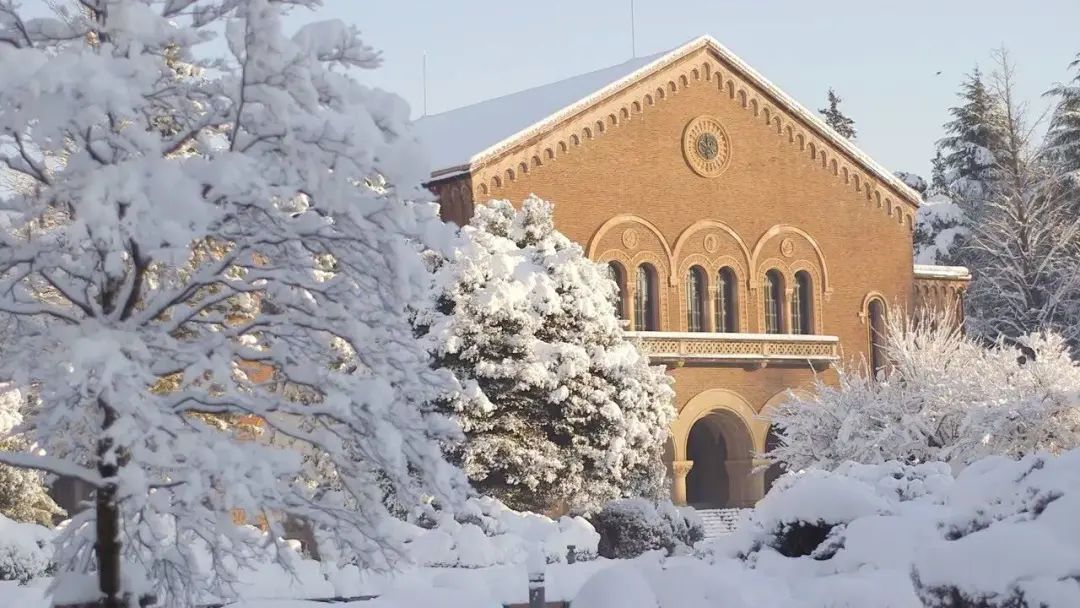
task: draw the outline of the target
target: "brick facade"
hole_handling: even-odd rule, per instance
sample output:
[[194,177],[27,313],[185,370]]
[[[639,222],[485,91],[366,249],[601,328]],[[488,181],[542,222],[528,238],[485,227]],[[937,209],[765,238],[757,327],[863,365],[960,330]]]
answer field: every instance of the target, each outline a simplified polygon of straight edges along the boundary
[[[554,203],[556,226],[599,261],[619,263],[627,276],[624,308],[632,322],[636,268],[644,262],[655,267],[659,282],[659,332],[687,332],[687,274],[691,266],[701,267],[708,279],[704,331],[713,331],[716,275],[724,267],[735,276],[737,332],[765,333],[763,278],[772,269],[782,277],[784,316],[790,320],[795,274],[803,270],[810,278],[812,335],[837,337],[838,343],[817,345],[856,365],[870,356],[869,305],[876,299],[888,310],[909,309],[913,301],[912,233],[918,197],[867,165],[867,160],[804,114],[708,43],[666,57],[659,67],[598,100],[473,162],[457,176],[437,178],[431,183],[448,221],[466,223],[475,201],[496,198],[519,202],[532,193]],[[720,501],[737,507],[752,504],[765,490],[761,473],[752,474],[754,455],[765,450],[768,427],[757,415],[783,398],[787,390],[809,387],[816,374],[834,378],[833,368],[795,357],[772,357],[756,352],[740,359],[738,340],[731,340],[724,355],[666,359],[674,378],[680,415],[673,427],[669,452],[676,500],[687,500],[686,475],[695,468],[691,452],[724,460],[710,465],[714,481],[727,485]],[[724,159],[723,169],[706,176],[694,167],[693,149],[687,151],[686,128],[703,117],[712,118]],[[692,429],[703,422],[720,447],[702,451],[689,444]]]

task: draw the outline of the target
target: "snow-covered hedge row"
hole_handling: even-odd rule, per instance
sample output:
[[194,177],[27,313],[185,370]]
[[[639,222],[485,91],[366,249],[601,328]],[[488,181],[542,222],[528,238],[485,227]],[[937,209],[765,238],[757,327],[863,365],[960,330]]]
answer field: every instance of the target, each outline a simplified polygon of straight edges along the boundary
[[439,511],[425,515],[419,526],[403,523],[402,530],[407,537],[407,552],[418,566],[449,566],[473,568],[525,562],[532,551],[541,551],[549,564],[566,561],[570,545],[574,547],[575,557],[580,560],[594,558],[597,554],[599,536],[590,523],[581,517],[562,517],[556,520],[534,513],[513,511],[494,498],[484,497],[467,500],[464,510],[454,514]]
[[675,507],[669,500],[656,502],[641,498],[613,500],[591,518],[600,536],[598,551],[601,556],[614,559],[636,557],[648,551],[663,550],[668,554],[685,553],[696,543],[704,538],[703,522],[693,509]]
[[975,462],[953,477],[948,466],[939,462],[908,467],[894,462],[878,465],[845,464],[833,472],[811,471],[783,478],[755,509],[740,530],[710,547],[715,560],[732,557],[763,574],[789,580],[830,577],[850,584],[875,578],[877,584],[858,587],[880,594],[862,605],[1005,608],[1080,606],[1080,449],[1059,456],[1035,455],[1017,461],[995,456]]
[[40,525],[16,522],[0,515],[0,581],[9,581],[13,580],[23,582],[49,573],[53,568],[51,543],[55,532]]

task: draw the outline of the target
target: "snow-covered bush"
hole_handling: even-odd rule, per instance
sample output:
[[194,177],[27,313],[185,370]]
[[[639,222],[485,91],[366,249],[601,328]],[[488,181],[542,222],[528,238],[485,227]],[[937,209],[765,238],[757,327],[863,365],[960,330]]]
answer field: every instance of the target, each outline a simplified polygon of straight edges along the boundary
[[13,581],[26,582],[33,578],[39,577],[50,573],[54,567],[51,542],[55,536],[55,532],[36,524],[17,522],[0,515],[0,581]]
[[525,563],[533,551],[539,551],[549,563],[565,562],[572,546],[576,560],[587,560],[595,558],[600,537],[589,522],[580,517],[563,516],[555,520],[539,514],[514,511],[493,497],[471,498],[455,512],[427,510],[415,518],[420,525],[401,523],[400,530],[407,540],[406,549],[411,559],[418,565],[449,567],[479,568],[497,565]]
[[655,498],[666,492],[662,451],[674,413],[669,377],[624,337],[614,304],[617,289],[604,266],[586,258],[582,248],[554,229],[551,204],[531,196],[517,211],[507,200],[477,206],[470,224],[463,229],[461,247],[451,256],[434,262],[438,295],[432,307],[417,312],[418,330],[434,338],[436,359],[472,390],[446,395],[440,405],[460,420],[467,439],[454,453],[477,488],[515,508],[537,511],[563,510],[589,512],[612,498],[639,496]]
[[886,344],[890,365],[878,378],[870,378],[857,370],[840,370],[838,386],[819,382],[813,395],[795,397],[769,414],[777,429],[778,445],[765,456],[785,464],[788,471],[813,467],[831,469],[845,462],[879,463],[894,459],[910,463],[944,461],[960,466],[980,456],[999,454],[1017,457],[1043,450],[1055,452],[1080,446],[1080,368],[1070,357],[1066,343],[1056,335],[1030,335],[1015,346],[999,343],[988,348],[956,329],[950,319],[904,319],[899,313],[888,320]]
[[693,509],[676,507],[669,500],[653,501],[642,498],[612,500],[590,518],[600,536],[599,555],[608,558],[632,558],[652,550],[662,550],[669,554],[682,553],[704,538],[704,527],[700,518]]
[[[997,456],[975,461],[954,478],[947,463],[905,465],[895,462],[873,465],[847,463],[830,472],[817,470],[791,474],[778,483],[733,535],[717,540],[707,550],[719,566],[732,558],[763,575],[791,581],[794,587],[825,576],[839,586],[859,579],[880,581],[888,596],[864,598],[864,605],[1005,608],[1063,607],[1080,605],[1080,493],[1080,448],[1057,455],[1038,454],[1015,460]],[[817,530],[816,536],[792,530],[800,525]]]

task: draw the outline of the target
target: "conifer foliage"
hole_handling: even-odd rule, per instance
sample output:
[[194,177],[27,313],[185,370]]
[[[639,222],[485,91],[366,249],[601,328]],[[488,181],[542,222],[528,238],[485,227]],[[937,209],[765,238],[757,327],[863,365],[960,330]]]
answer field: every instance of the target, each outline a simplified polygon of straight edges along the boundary
[[856,130],[854,120],[850,118],[839,109],[839,105],[842,100],[831,87],[827,95],[828,108],[818,110],[823,115],[825,122],[839,134],[848,139],[853,140],[856,138]]
[[437,363],[453,371],[468,390],[446,396],[441,404],[460,419],[467,440],[454,451],[474,485],[483,493],[495,495],[513,508],[539,510],[560,508],[589,512],[613,498],[642,496],[653,498],[665,493],[662,451],[673,415],[671,381],[662,368],[654,368],[623,334],[614,304],[616,289],[604,266],[587,259],[579,246],[553,228],[551,204],[530,196],[517,211],[507,200],[478,206],[471,223],[462,230],[463,244],[453,256],[439,261],[436,276],[438,294],[435,306],[417,316],[420,327],[434,338]]

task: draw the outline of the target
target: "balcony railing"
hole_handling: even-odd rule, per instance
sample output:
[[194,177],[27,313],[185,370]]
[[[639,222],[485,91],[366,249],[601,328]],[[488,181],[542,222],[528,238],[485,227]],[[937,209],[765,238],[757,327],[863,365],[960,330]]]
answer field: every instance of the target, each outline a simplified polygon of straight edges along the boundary
[[708,362],[753,363],[764,365],[772,362],[809,363],[813,365],[826,365],[839,360],[839,340],[836,336],[814,335],[681,332],[643,332],[627,331],[627,337],[636,342],[639,348],[653,360],[659,362]]

